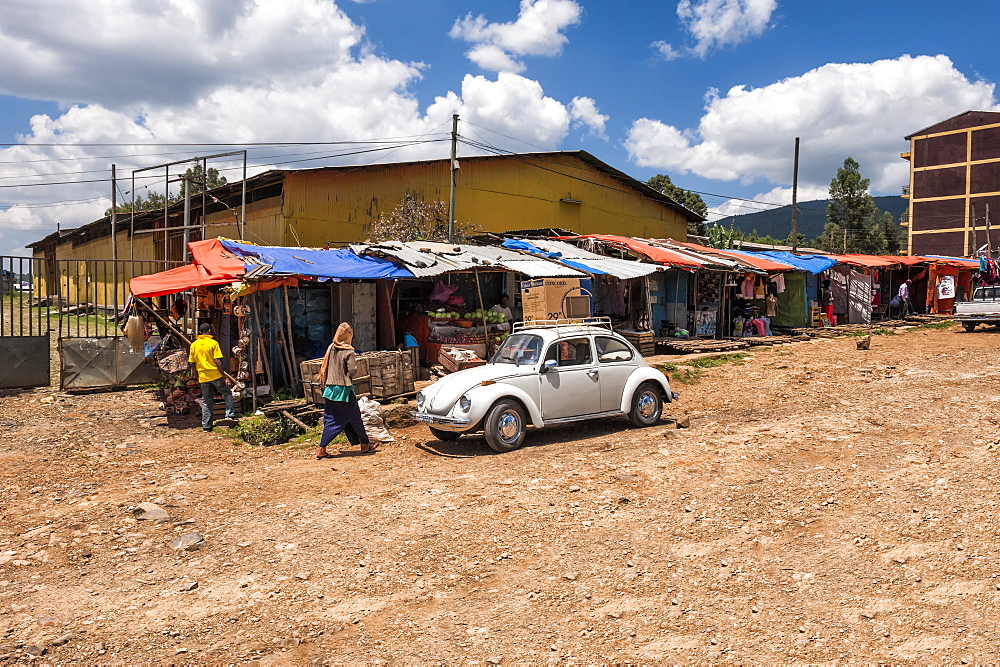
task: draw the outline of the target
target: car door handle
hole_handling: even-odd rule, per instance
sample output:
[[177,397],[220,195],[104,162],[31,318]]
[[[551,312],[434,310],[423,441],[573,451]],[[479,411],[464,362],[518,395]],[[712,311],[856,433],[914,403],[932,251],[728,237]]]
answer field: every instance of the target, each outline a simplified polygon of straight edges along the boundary
[[598,370],[594,369],[587,371],[587,375],[592,378],[598,376]]

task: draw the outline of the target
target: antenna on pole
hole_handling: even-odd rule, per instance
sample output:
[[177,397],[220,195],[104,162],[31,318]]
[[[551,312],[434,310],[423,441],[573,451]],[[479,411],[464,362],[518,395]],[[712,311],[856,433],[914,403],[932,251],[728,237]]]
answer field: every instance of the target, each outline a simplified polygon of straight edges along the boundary
[[455,197],[456,183],[458,126],[459,114],[453,114],[452,119],[451,146],[451,154],[449,167],[450,171],[450,191],[448,229],[448,243],[455,243]]
[[792,241],[791,245],[793,253],[797,251],[798,236],[797,227],[797,186],[799,166],[799,151],[800,139],[796,136],[794,151],[793,182],[792,195],[792,210],[791,233]]

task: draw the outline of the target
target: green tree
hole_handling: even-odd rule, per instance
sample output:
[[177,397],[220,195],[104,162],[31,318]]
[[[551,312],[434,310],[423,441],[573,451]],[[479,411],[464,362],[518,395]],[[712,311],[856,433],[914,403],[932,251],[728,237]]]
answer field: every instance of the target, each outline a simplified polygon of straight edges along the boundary
[[[155,192],[150,192],[145,199],[141,194],[136,196],[133,208],[133,202],[129,201],[120,204],[117,208],[117,213],[127,213],[133,211],[162,210],[165,206],[173,203],[177,201],[177,197],[172,195],[165,196]],[[108,217],[111,213],[110,206],[103,214]]]
[[720,249],[728,249],[733,247],[733,240],[745,240],[745,235],[741,230],[737,229],[734,223],[728,228],[721,224],[717,223],[707,228],[706,233],[709,239],[709,246]]
[[818,242],[823,249],[833,252],[854,252],[870,254],[899,254],[901,245],[900,231],[891,214],[878,209],[868,190],[870,181],[861,175],[858,163],[852,158],[848,157],[831,182],[827,210],[828,221]]
[[178,198],[182,200],[185,195],[186,187],[187,182],[191,182],[191,190],[192,196],[206,190],[210,190],[227,184],[227,179],[219,174],[218,169],[210,167],[207,170],[207,176],[200,163],[196,163],[194,167],[188,168],[185,172]]
[[[399,241],[448,241],[448,204],[442,201],[426,202],[408,193],[400,203],[388,214],[381,213],[368,227],[368,240],[373,242],[394,240]],[[479,229],[473,223],[455,223],[455,242],[461,242]]]
[[[676,201],[690,210],[703,217],[707,215],[708,208],[699,194],[679,187],[673,184],[669,176],[664,174],[658,174],[647,180],[646,185]],[[706,227],[704,221],[689,221],[687,228],[688,233],[702,236],[706,235]]]

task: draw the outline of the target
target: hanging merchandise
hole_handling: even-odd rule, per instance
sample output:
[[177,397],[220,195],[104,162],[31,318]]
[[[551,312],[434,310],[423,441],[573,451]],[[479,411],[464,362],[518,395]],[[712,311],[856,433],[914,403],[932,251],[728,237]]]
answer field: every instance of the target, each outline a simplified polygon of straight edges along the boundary
[[953,276],[941,276],[937,287],[939,299],[953,299],[955,296],[955,281]]
[[777,314],[777,304],[778,302],[776,296],[769,294],[766,299],[765,304],[765,309],[767,317],[775,317]]
[[773,284],[776,289],[776,293],[779,294],[784,293],[785,289],[785,280],[784,273],[778,273],[771,277],[772,286]]
[[741,290],[742,296],[746,299],[754,299],[754,290],[756,278],[751,275],[744,276]]

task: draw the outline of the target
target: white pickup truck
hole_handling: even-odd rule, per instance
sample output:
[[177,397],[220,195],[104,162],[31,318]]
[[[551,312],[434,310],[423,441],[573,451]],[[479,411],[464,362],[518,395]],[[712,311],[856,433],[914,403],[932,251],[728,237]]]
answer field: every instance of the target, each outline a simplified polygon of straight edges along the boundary
[[954,309],[954,315],[956,320],[961,323],[967,332],[973,332],[978,324],[991,325],[1000,325],[1000,286],[985,286],[975,288],[972,300],[963,302],[956,302]]

